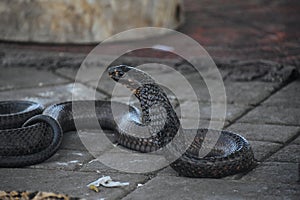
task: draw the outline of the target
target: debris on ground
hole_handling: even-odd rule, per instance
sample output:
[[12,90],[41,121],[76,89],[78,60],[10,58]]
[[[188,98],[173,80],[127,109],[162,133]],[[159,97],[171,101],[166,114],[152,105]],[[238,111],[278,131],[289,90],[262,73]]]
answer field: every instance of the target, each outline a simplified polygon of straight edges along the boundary
[[100,191],[98,187],[102,186],[105,187],[119,187],[128,186],[129,184],[129,182],[121,182],[113,181],[110,176],[104,176],[100,178],[95,181],[88,184],[87,187],[92,190],[96,192],[98,192]]

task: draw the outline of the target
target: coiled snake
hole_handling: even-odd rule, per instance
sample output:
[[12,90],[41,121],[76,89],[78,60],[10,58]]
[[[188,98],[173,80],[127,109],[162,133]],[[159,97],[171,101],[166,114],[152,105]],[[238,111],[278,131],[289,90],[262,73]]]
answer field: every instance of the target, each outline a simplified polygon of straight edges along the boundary
[[[228,131],[222,131],[216,143],[208,154],[203,157],[199,157],[197,153],[200,149],[205,137],[210,131],[206,129],[192,130],[183,130],[180,125],[180,121],[172,107],[164,91],[154,81],[149,75],[138,69],[123,65],[111,67],[108,70],[109,76],[114,80],[129,88],[137,98],[140,104],[140,111],[133,107],[129,107],[128,113],[128,105],[116,102],[106,101],[84,101],[64,102],[47,107],[44,111],[40,105],[33,102],[25,101],[6,101],[0,102],[0,167],[19,167],[36,164],[44,161],[50,157],[58,150],[62,140],[63,133],[75,129],[74,119],[83,123],[88,123],[92,110],[85,110],[90,107],[95,107],[96,115],[102,128],[111,129],[116,133],[117,142],[123,146],[141,152],[153,152],[169,145],[167,149],[168,156],[174,158],[180,145],[170,145],[175,136],[180,133],[182,139],[191,132],[195,132],[195,137],[190,146],[182,152],[174,159],[170,165],[174,169],[181,175],[192,177],[220,177],[245,171],[249,169],[254,163],[254,157],[250,146],[246,139],[239,135]],[[145,138],[129,134],[130,126],[141,127],[147,127],[149,137]],[[112,107],[121,111],[115,116],[112,112]],[[71,110],[75,107],[82,111],[75,114]],[[122,119],[123,123],[122,125],[116,123],[114,119]]]

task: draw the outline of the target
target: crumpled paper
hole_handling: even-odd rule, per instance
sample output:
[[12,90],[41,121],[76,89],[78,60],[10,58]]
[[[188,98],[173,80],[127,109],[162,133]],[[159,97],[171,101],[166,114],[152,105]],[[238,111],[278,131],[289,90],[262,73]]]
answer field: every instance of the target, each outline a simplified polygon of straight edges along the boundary
[[121,182],[113,181],[110,176],[104,176],[100,178],[95,181],[92,182],[87,185],[87,187],[94,191],[99,192],[99,189],[97,187],[101,186],[99,185],[106,187],[121,187],[129,185],[129,182],[123,182],[123,183]]

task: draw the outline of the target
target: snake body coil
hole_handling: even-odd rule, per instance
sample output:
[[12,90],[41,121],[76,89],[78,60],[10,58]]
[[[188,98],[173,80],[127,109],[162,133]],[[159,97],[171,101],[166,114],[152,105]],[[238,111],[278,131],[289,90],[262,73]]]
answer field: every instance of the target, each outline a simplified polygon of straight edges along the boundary
[[[180,125],[180,122],[167,97],[163,90],[159,87],[149,75],[137,69],[123,65],[108,68],[108,72],[111,78],[129,88],[140,102],[140,110],[122,103],[106,101],[84,101],[64,102],[47,107],[44,111],[42,107],[35,103],[26,101],[6,101],[0,102],[0,167],[19,167],[36,164],[42,162],[52,156],[58,149],[61,143],[63,133],[72,130],[76,130],[75,121],[89,127],[89,121],[96,116],[102,128],[111,129],[116,133],[117,142],[123,146],[141,152],[151,152],[159,150],[167,146],[166,152],[173,155],[172,161],[170,165],[181,175],[193,177],[220,177],[241,172],[247,170],[253,165],[254,161],[253,153],[249,144],[242,136],[226,131],[222,131],[218,140],[209,153],[203,157],[199,157],[197,153],[200,150],[205,137],[210,131],[206,129],[192,130],[183,130]],[[174,155],[178,154],[176,145],[172,145],[172,141],[178,133],[183,137],[190,132],[196,132],[194,139],[190,146],[174,159]],[[128,134],[134,130],[144,130],[148,136],[143,138],[136,134]],[[118,111],[116,116],[113,112],[112,108]],[[95,108],[95,110],[89,110],[89,108]],[[74,107],[77,111],[74,114]]]

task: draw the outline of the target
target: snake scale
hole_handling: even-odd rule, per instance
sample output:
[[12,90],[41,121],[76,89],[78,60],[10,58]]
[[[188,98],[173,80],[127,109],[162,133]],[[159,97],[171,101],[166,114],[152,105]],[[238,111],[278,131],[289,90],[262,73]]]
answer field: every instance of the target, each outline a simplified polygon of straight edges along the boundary
[[[40,163],[51,157],[59,148],[64,132],[76,129],[74,121],[78,121],[88,126],[92,111],[87,108],[94,107],[97,119],[102,128],[114,130],[117,142],[124,147],[141,152],[153,152],[168,146],[166,155],[170,155],[174,158],[177,152],[178,145],[170,145],[175,136],[179,133],[183,138],[191,132],[195,133],[195,137],[190,146],[173,159],[170,165],[175,170],[181,175],[191,177],[212,177],[216,178],[238,173],[249,170],[254,163],[254,157],[250,145],[246,139],[239,135],[228,131],[222,131],[216,143],[211,150],[206,156],[199,157],[197,153],[200,149],[209,129],[187,130],[182,129],[179,118],[174,110],[165,93],[161,88],[147,73],[132,67],[124,65],[119,65],[108,68],[108,74],[114,80],[129,88],[139,101],[140,109],[120,103],[111,101],[78,101],[58,103],[43,109],[43,107],[36,103],[28,101],[4,101],[0,102],[0,167],[21,167]],[[140,137],[137,135],[128,134],[132,127],[139,129],[147,128],[149,137]],[[72,108],[76,108],[80,111],[74,114]],[[112,106],[115,110],[119,110],[116,115],[112,111]],[[116,118],[121,120],[121,125],[116,123]]]

